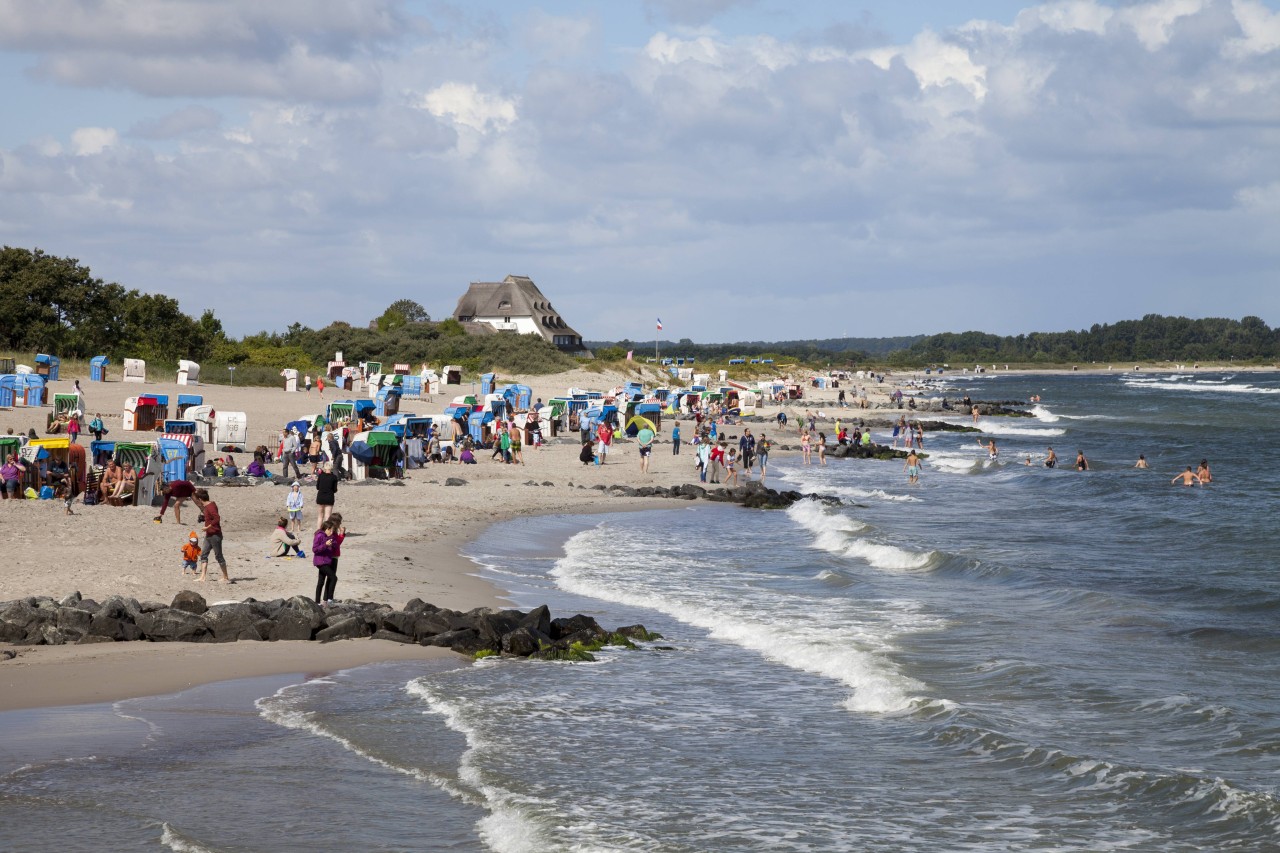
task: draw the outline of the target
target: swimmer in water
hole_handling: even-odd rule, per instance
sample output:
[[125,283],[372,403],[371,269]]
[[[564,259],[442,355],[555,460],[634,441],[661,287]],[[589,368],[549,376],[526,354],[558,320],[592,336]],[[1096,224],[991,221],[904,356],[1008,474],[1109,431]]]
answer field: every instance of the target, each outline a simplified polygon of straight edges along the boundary
[[983,444],[982,439],[977,439],[978,444],[988,450],[989,460],[993,461],[997,460],[999,452],[996,445],[996,441],[992,437],[987,444]]
[[1196,475],[1202,485],[1203,484],[1212,483],[1212,475],[1210,471],[1207,459],[1201,459]]
[[1175,484],[1181,481],[1183,485],[1189,487],[1201,482],[1193,471],[1192,467],[1188,466],[1185,471],[1177,475],[1171,480],[1171,484]]
[[1058,459],[1052,447],[1047,447],[1047,455],[1044,464],[1046,468],[1055,468],[1058,463]]
[[1144,455],[1140,454],[1138,458],[1137,462],[1134,467],[1140,469],[1145,469],[1149,468],[1148,463]]
[[1089,470],[1089,464],[1084,455],[1082,450],[1078,450],[1076,460],[1076,469],[1079,471],[1085,471]]

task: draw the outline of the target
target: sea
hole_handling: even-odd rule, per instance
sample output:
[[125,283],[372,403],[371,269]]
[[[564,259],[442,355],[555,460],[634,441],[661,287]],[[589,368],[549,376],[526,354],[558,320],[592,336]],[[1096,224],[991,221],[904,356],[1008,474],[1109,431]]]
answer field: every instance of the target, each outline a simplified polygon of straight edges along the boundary
[[[1099,375],[933,374],[918,396],[1026,401],[1034,417],[981,417],[981,433],[927,432],[922,482],[909,485],[902,461],[838,460],[804,466],[797,454],[771,460],[767,484],[831,497],[772,512],[702,502],[643,512],[524,518],[494,526],[465,553],[520,609],[547,603],[556,615],[587,613],[608,627],[640,623],[663,636],[636,649],[605,649],[594,662],[458,661],[383,664],[342,671],[239,680],[114,704],[0,713],[0,851],[370,851],[1271,851],[1280,849],[1280,479],[1280,375],[1272,373],[1114,373]],[[1171,485],[1170,478],[1206,458],[1214,475],[1210,486]],[[693,466],[661,449],[654,467]],[[797,443],[793,422],[789,435],[764,427],[778,443]],[[1042,465],[1050,446],[1063,462],[1053,470]],[[994,438],[1001,452],[994,461],[980,444]],[[1074,469],[1077,450],[1086,454],[1089,471]],[[830,411],[856,424],[857,409]],[[958,408],[947,419],[972,425]]]

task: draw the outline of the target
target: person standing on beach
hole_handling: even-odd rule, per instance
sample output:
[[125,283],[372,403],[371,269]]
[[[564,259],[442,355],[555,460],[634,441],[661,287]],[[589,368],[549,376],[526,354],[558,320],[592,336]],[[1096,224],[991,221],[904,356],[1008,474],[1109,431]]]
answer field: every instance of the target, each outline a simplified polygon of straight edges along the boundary
[[306,373],[304,380],[304,387],[306,392],[309,393],[311,389],[312,385],[312,381],[310,375]]
[[802,458],[805,465],[811,465],[811,443],[808,431],[802,431],[800,439],[801,445]]
[[193,494],[193,500],[201,511],[204,525],[205,541],[200,557],[201,573],[198,582],[206,582],[209,561],[211,557],[215,559],[220,568],[222,576],[219,580],[223,583],[232,583],[227,571],[227,563],[223,554],[223,534],[220,515],[216,502],[211,501],[207,489],[196,489]]
[[323,397],[325,386],[325,381],[323,376],[318,376],[316,382],[316,383],[320,398]]
[[314,535],[312,546],[313,564],[318,570],[315,598],[317,604],[331,604],[336,590],[338,561],[340,556],[341,543],[347,534],[340,514],[335,514],[324,522]]
[[316,479],[317,496],[315,500],[318,512],[318,527],[323,526],[324,522],[331,516],[336,499],[336,492],[338,488],[338,479],[332,472],[332,463],[324,463]]
[[656,437],[654,431],[647,426],[643,426],[637,433],[637,438],[639,446],[640,470],[642,474],[649,474],[649,464],[653,443]]
[[69,420],[67,424],[67,430],[69,441],[73,444],[78,444],[78,440],[80,432],[80,413],[78,410],[72,412]]
[[102,421],[100,413],[95,413],[94,417],[88,424],[89,431],[93,434],[95,441],[100,441],[107,430],[106,430]]
[[297,463],[297,457],[301,449],[301,444],[296,427],[291,427],[285,433],[281,446],[282,469],[281,474],[282,479],[288,477],[290,466],[292,466],[295,477],[301,478],[302,474]]
[[681,433],[679,422],[677,421],[673,424],[672,434],[673,456],[677,456],[680,455]]
[[301,483],[296,480],[291,484],[290,491],[286,498],[287,521],[286,530],[295,536],[302,536],[302,519],[304,507],[304,497],[301,491]]
[[601,422],[597,430],[597,435],[599,446],[597,455],[598,463],[602,465],[606,463],[609,449],[613,436],[613,432],[612,428],[608,423]]

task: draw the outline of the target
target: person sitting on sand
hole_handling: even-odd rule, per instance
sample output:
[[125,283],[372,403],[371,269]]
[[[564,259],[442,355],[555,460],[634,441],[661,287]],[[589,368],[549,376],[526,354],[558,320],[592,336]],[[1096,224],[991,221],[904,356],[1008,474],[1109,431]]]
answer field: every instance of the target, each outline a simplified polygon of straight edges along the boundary
[[263,478],[267,476],[267,472],[265,466],[262,461],[261,457],[255,456],[254,460],[251,462],[246,470],[246,474],[251,477]]
[[305,553],[300,547],[300,539],[288,531],[289,520],[284,517],[279,517],[270,538],[271,552],[268,556],[277,558],[288,556],[291,550],[295,552],[297,557],[306,557]]
[[218,476],[218,472],[216,464],[212,458],[207,458],[203,466],[200,473],[202,477],[209,478],[214,478]]
[[236,477],[240,475],[240,472],[232,456],[228,455],[225,460],[222,473],[222,476],[229,477]]
[[1171,484],[1175,484],[1179,482],[1188,487],[1193,486],[1201,482],[1197,477],[1191,466],[1187,466],[1186,470],[1172,478]]

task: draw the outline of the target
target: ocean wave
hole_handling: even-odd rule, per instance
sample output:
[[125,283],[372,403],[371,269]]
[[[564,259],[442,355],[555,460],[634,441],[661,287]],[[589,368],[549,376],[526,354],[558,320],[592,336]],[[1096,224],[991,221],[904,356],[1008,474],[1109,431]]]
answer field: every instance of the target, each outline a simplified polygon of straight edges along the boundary
[[944,422],[959,426],[975,427],[985,434],[1000,435],[1055,436],[1065,434],[1065,430],[1061,428],[1027,427],[1018,426],[1005,422],[1012,419],[998,419],[990,417],[984,417],[976,425],[970,420],[951,419]]
[[952,721],[937,727],[932,734],[938,742],[980,758],[1043,772],[1061,778],[1072,788],[1109,797],[1120,807],[1139,800],[1158,802],[1179,810],[1183,820],[1196,815],[1208,824],[1219,825],[1227,820],[1240,820],[1252,827],[1267,826],[1273,829],[1280,824],[1280,802],[1273,793],[1240,788],[1220,778],[1210,778],[1191,771],[1144,768],[1071,753],[1057,747],[1032,745],[996,731],[956,721],[964,713],[948,715]]
[[160,842],[176,853],[217,853],[214,849],[200,844],[184,835],[175,829],[167,822],[163,822]]
[[882,489],[866,489],[854,487],[838,487],[828,487],[825,491],[838,497],[859,500],[876,500],[896,502],[921,502],[920,498],[911,495],[890,493]]
[[[408,682],[405,691],[424,702],[431,713],[441,717],[449,728],[463,735],[467,745],[458,765],[459,782],[476,793],[489,813],[477,823],[477,830],[482,840],[496,853],[537,853],[553,846],[538,823],[526,816],[526,807],[532,805],[536,808],[546,804],[529,802],[535,798],[520,796],[512,791],[488,784],[476,758],[485,747],[483,735],[469,720],[465,702],[449,696],[429,676]],[[458,791],[464,800],[475,801],[464,791]]]
[[1280,387],[1265,387],[1244,383],[1233,383],[1223,384],[1207,381],[1192,383],[1169,381],[1164,379],[1156,380],[1127,380],[1123,382],[1127,387],[1145,389],[1156,389],[1182,391],[1271,395],[1280,393]]
[[786,510],[792,518],[815,536],[814,545],[822,550],[841,556],[858,559],[876,568],[886,570],[905,570],[927,568],[935,562],[936,552],[920,553],[888,544],[871,542],[853,535],[868,529],[867,525],[837,513],[826,513],[821,504],[814,501],[801,501]]
[[1049,423],[1058,422],[1062,417],[1054,413],[1046,407],[1036,404],[1031,407],[1030,411],[1036,418],[1042,422]]
[[445,777],[384,759],[370,753],[317,720],[317,715],[299,708],[300,701],[295,703],[293,694],[305,690],[312,690],[320,686],[337,686],[340,682],[331,678],[322,678],[284,686],[270,696],[257,699],[254,704],[263,719],[281,727],[305,732],[334,741],[348,751],[384,768],[434,785],[452,794],[464,796],[465,792],[460,791]]
[[892,650],[894,634],[921,624],[909,604],[885,608],[893,612],[894,624],[886,625],[879,619],[873,628],[850,619],[846,611],[815,615],[825,603],[808,598],[791,600],[775,594],[768,608],[761,608],[757,599],[710,594],[705,586],[684,592],[670,583],[654,584],[649,571],[620,578],[616,569],[602,569],[598,554],[607,540],[596,531],[585,531],[568,540],[563,557],[551,572],[563,591],[664,613],[686,624],[706,630],[712,638],[748,649],[775,663],[831,679],[852,689],[844,707],[857,713],[896,714],[908,712],[924,685],[902,673],[886,653]]

